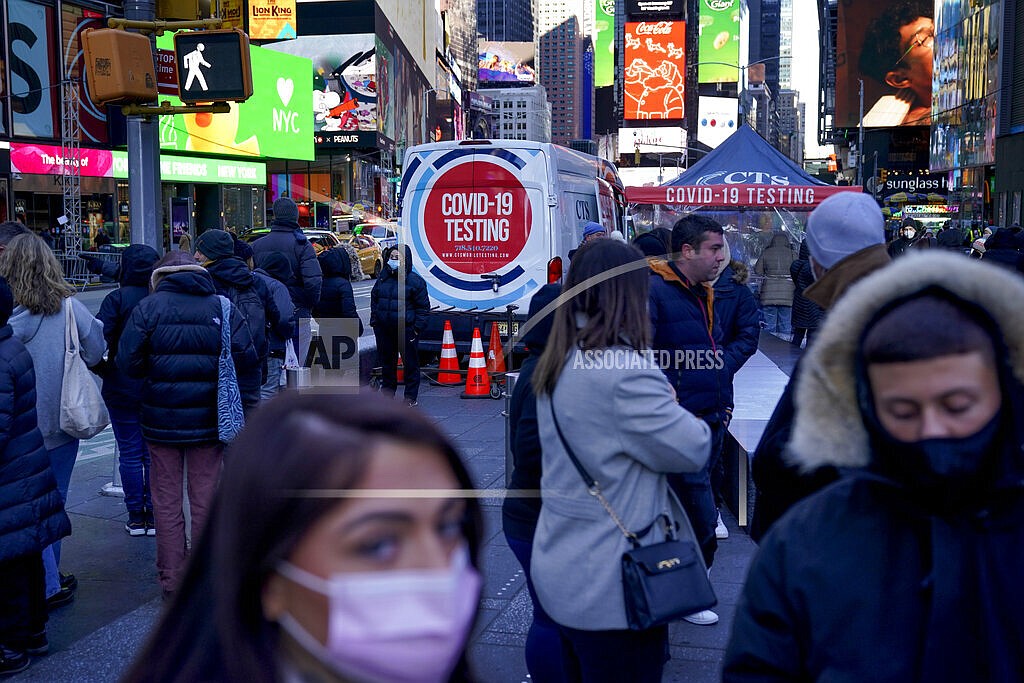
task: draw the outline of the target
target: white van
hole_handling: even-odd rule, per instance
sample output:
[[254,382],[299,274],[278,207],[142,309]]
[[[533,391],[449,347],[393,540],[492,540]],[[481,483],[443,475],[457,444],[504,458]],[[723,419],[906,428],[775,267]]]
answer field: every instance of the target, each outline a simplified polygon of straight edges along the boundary
[[[531,297],[545,283],[560,282],[571,251],[580,244],[584,225],[592,220],[611,230],[625,231],[623,185],[612,162],[552,144],[523,141],[466,140],[422,145],[408,148],[403,164],[401,241],[411,247],[415,269],[426,281],[433,306],[442,310],[486,312],[482,317],[435,314],[427,331],[421,338],[421,348],[431,351],[439,349],[444,319],[451,319],[459,349],[468,351],[472,326],[480,326],[485,340],[489,337],[491,314],[504,313],[509,305],[517,306],[516,319],[525,319]],[[507,334],[505,321],[498,323],[502,335]],[[513,321],[513,335],[519,326]]]

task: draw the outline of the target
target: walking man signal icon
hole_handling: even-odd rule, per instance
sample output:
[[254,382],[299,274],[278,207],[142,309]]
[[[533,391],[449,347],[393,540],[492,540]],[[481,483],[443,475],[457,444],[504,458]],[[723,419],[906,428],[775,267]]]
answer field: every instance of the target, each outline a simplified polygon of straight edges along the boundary
[[193,82],[198,79],[200,87],[204,91],[209,90],[206,80],[200,66],[212,68],[212,64],[208,63],[202,56],[202,52],[205,48],[204,43],[199,43],[196,49],[184,56],[184,65],[187,71],[187,78],[185,86],[185,90],[191,90]]

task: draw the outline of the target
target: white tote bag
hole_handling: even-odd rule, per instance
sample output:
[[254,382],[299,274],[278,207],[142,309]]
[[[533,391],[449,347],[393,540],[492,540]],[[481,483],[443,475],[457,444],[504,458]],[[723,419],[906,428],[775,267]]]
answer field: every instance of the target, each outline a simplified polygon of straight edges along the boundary
[[72,303],[69,299],[65,299],[65,360],[62,386],[59,424],[62,431],[77,439],[89,439],[104,430],[110,423],[109,416],[99,388],[97,376],[91,372],[81,356],[78,330]]

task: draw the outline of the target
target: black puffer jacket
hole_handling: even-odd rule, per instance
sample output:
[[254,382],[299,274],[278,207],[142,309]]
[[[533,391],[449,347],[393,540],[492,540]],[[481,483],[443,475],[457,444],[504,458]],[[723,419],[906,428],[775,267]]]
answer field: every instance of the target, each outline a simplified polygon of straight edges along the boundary
[[[270,348],[268,332],[273,331],[279,336],[285,337],[292,331],[288,320],[283,320],[280,312],[266,283],[251,272],[240,258],[232,256],[205,265],[213,280],[217,294],[227,297],[240,310],[246,322],[261,365],[267,360]],[[244,397],[248,392],[252,405],[258,398],[259,388],[263,380],[257,376],[238,377]]]
[[[1024,623],[1019,614],[1024,592],[1024,460],[1021,456],[1024,442],[1024,366],[1019,353],[1008,353],[999,340],[1019,340],[1024,324],[1019,307],[1024,288],[1016,276],[937,249],[884,268],[857,284],[831,310],[822,332],[803,357],[796,389],[796,412],[787,458],[794,466],[813,471],[826,466],[842,473],[840,480],[796,505],[770,529],[748,573],[723,664],[726,683],[801,681],[944,682],[979,681],[995,683],[1024,680]],[[991,318],[987,333],[996,343],[994,365],[1000,376],[1001,408],[991,439],[978,441],[971,455],[988,463],[977,475],[943,476],[931,471],[919,450],[885,433],[876,414],[863,357],[864,332],[893,304],[924,294],[945,298]]]
[[[722,332],[722,344],[725,365],[730,373],[729,381],[722,385],[723,402],[730,417],[734,404],[732,379],[738,371],[757,351],[760,331],[758,303],[753,293],[745,284],[746,278],[738,275],[731,264],[726,266],[713,286],[714,292],[714,313]],[[738,266],[740,262],[733,262]]]
[[11,325],[0,326],[0,563],[31,553],[36,553],[61,538],[70,535],[71,529],[43,441],[41,433],[37,427],[35,379],[31,356],[22,343],[14,338]]
[[359,335],[363,333],[363,325],[357,310],[351,281],[351,262],[348,254],[343,248],[335,248],[324,251],[318,258],[323,275],[323,282],[320,300],[313,310],[313,316],[318,319],[325,318],[346,318],[359,320]]
[[[536,397],[532,384],[532,375],[543,352],[551,329],[555,311],[541,319],[536,315],[557,297],[561,290],[560,285],[551,284],[541,287],[531,300],[529,322],[531,328],[522,336],[522,341],[529,351],[529,355],[522,365],[510,400],[509,417],[509,438],[514,464],[508,488],[512,490],[539,491],[542,471],[542,451],[538,427]],[[541,497],[506,496],[502,506],[502,521],[505,534],[514,539],[532,542],[541,508]]]
[[986,240],[983,258],[985,262],[1011,269],[1016,269],[1021,258],[1020,243],[1015,234],[1006,228],[1000,228]]
[[426,284],[422,277],[412,271],[411,258],[411,250],[405,246],[405,276],[404,291],[400,293],[398,273],[388,266],[384,267],[371,292],[371,311],[370,326],[374,328],[383,328],[389,330],[397,330],[399,326],[399,314],[400,300],[405,308],[405,323],[407,334],[418,336],[426,327],[430,306]]
[[814,280],[809,259],[809,250],[805,239],[801,245],[798,257],[791,265],[790,274],[795,286],[792,302],[792,327],[815,330],[819,327],[824,316],[824,310],[816,304],[803,296],[804,290],[812,284]]
[[[159,268],[153,273],[154,293],[139,303],[121,337],[118,353],[118,361],[122,369],[132,376],[144,378],[140,419],[144,438],[149,441],[180,446],[214,443],[218,441],[217,401],[218,361],[221,343],[220,323],[222,307],[210,275],[198,264]],[[250,376],[259,369],[259,362],[243,317],[234,309],[231,322],[232,353],[238,377]]]
[[276,220],[271,224],[270,233],[252,243],[254,259],[259,262],[262,255],[269,253],[280,253],[288,260],[292,270],[292,279],[287,283],[295,307],[301,311],[311,311],[319,300],[322,283],[322,273],[313,247],[296,223],[283,222]]
[[107,405],[115,408],[137,410],[142,389],[142,380],[130,377],[120,370],[116,361],[116,355],[121,334],[135,306],[150,293],[149,287],[153,266],[159,258],[155,250],[145,245],[130,245],[122,254],[119,269],[121,286],[107,295],[101,305],[97,317],[103,325],[108,352],[107,360],[99,367],[103,378],[102,395]]

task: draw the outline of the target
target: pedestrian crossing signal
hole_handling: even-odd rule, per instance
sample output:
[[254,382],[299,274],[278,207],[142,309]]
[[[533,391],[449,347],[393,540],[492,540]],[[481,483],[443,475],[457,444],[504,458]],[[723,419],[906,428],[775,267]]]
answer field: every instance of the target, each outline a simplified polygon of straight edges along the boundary
[[89,98],[95,105],[116,104],[148,103],[157,99],[157,84],[152,49],[149,39],[143,35],[115,29],[86,29],[81,36],[85,61],[85,79]]
[[174,37],[180,101],[187,104],[233,101],[243,101],[249,98],[253,93],[248,36],[238,29],[179,32]]

